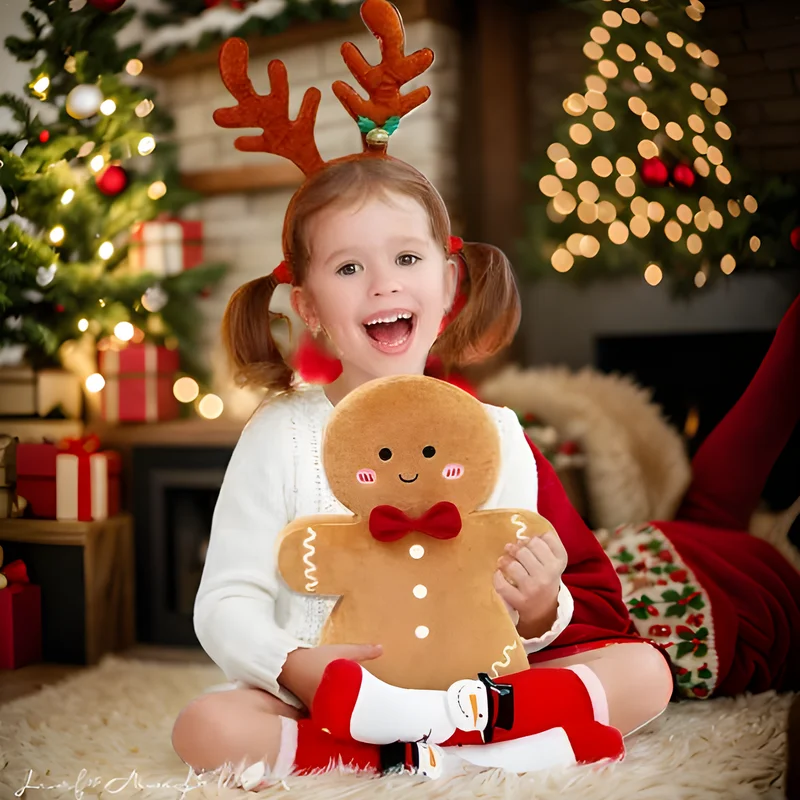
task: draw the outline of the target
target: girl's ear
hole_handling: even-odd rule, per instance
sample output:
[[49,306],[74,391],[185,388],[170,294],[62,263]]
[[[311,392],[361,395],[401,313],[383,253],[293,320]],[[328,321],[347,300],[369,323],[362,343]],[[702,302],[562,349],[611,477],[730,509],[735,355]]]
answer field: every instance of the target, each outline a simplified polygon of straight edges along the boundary
[[458,256],[452,255],[448,257],[445,268],[445,313],[449,312],[453,307],[458,286],[458,279],[460,268],[460,261]]
[[293,287],[291,293],[290,300],[292,307],[311,331],[319,327],[318,316],[313,301],[308,292],[304,287]]

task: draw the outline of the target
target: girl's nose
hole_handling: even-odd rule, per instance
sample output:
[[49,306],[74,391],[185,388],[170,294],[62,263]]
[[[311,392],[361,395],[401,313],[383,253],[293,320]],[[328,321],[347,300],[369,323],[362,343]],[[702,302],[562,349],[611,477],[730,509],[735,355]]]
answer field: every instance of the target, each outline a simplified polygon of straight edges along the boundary
[[400,292],[403,288],[401,283],[396,275],[392,275],[389,270],[377,270],[373,272],[373,276],[370,288],[373,296],[382,296]]

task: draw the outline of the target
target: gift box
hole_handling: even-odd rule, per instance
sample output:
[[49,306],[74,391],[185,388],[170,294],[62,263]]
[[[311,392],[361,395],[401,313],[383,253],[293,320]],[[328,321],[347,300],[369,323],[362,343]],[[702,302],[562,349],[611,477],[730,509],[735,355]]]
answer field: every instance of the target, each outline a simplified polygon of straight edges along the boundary
[[[80,501],[78,495],[76,467],[61,466],[65,477],[60,491],[58,487],[57,474],[57,461],[59,454],[90,458],[93,453],[86,450],[86,443],[92,441],[91,447],[95,447],[96,437],[83,437],[76,439],[65,439],[59,445],[44,443],[40,444],[20,443],[18,447],[17,468],[17,495],[25,499],[32,515],[39,518],[58,519],[59,504],[58,499],[59,492],[63,493],[62,514],[70,514],[69,519],[90,519],[102,517],[92,517],[92,495],[89,496],[87,517],[86,492],[92,492],[93,469],[98,472],[93,485],[97,487],[95,505],[96,513],[101,513],[104,494],[100,488],[105,479],[107,486],[106,515],[111,516],[117,513],[120,503],[120,477],[121,463],[118,454],[109,451],[97,452],[105,459],[95,459],[95,464],[106,464],[107,478],[100,477],[101,468],[97,466],[92,467],[90,461],[88,488],[85,479],[81,484]],[[68,497],[71,491],[76,505],[80,502],[83,516],[78,516],[77,507],[73,514]],[[76,449],[82,450],[85,456],[77,456]],[[87,468],[84,459],[83,478]],[[65,465],[74,462],[64,461]]]
[[[0,584],[5,588],[0,588],[0,669],[15,669],[42,660],[42,630],[41,591],[39,586],[30,583],[24,563],[17,559],[0,570]],[[2,547],[0,547],[0,563],[3,557]]]
[[99,439],[92,435],[84,438],[60,443],[56,461],[56,518],[61,521],[93,521],[104,520],[117,514],[119,510],[119,485],[120,461],[119,454],[113,451],[99,451]]
[[62,369],[45,369],[36,371],[26,365],[0,368],[0,416],[35,416],[46,417],[59,410],[61,416],[70,419],[79,419],[82,414],[82,392],[79,380],[73,373]]
[[18,438],[5,434],[0,434],[0,487],[13,485],[16,481],[16,467]]
[[135,272],[150,272],[163,277],[174,275],[198,265],[203,262],[202,221],[167,219],[138,223],[132,228],[129,246],[129,265]]
[[173,419],[179,415],[179,404],[173,393],[175,374],[180,366],[180,358],[177,351],[149,344],[133,344],[120,351],[108,350],[99,352],[99,369],[105,380],[105,386],[101,393],[102,412],[105,420],[112,422],[152,422]]

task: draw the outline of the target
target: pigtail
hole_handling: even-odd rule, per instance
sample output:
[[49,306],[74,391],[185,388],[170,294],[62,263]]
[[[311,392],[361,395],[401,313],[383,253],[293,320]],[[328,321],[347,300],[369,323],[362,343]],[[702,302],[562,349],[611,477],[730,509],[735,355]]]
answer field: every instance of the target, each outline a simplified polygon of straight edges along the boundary
[[466,304],[437,340],[431,352],[439,356],[447,369],[481,362],[496,354],[511,343],[519,326],[521,315],[520,297],[512,267],[504,253],[496,247],[480,243],[464,243],[463,256],[467,269],[461,284],[461,290],[467,296]]
[[229,300],[222,321],[222,331],[223,341],[234,370],[235,379],[239,385],[265,388],[269,390],[288,391],[291,387],[293,372],[286,364],[270,332],[270,317],[269,304],[278,282],[273,275],[265,275],[240,286]]

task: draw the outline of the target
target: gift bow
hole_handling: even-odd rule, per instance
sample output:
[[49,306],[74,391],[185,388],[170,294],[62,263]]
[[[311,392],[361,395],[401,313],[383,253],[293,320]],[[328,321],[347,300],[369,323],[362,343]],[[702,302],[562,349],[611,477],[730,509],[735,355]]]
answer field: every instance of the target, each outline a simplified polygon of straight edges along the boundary
[[413,532],[419,532],[441,540],[454,538],[460,533],[462,526],[461,516],[457,506],[450,502],[439,502],[418,518],[410,517],[400,509],[389,505],[376,506],[370,514],[369,523],[370,532],[375,539],[382,542],[396,541]]
[[[4,568],[0,569],[0,590],[11,584],[26,584],[30,582],[25,564],[22,560],[18,559],[7,564]],[[0,547],[0,564],[2,563],[3,557],[2,547]]]
[[90,434],[82,437],[66,437],[58,443],[57,448],[64,453],[80,456],[94,453],[100,449],[100,442],[99,437],[95,434]]

